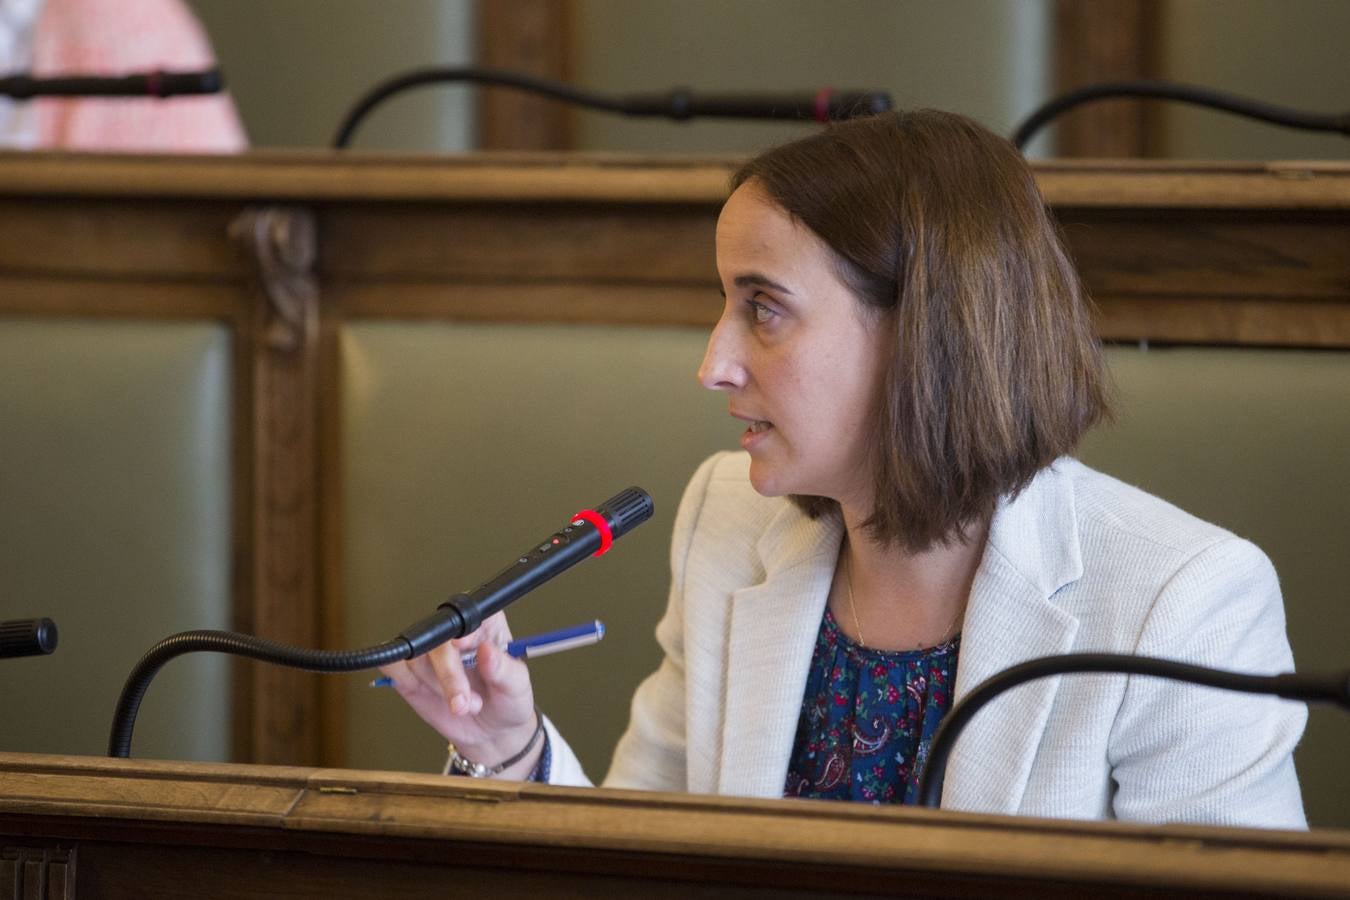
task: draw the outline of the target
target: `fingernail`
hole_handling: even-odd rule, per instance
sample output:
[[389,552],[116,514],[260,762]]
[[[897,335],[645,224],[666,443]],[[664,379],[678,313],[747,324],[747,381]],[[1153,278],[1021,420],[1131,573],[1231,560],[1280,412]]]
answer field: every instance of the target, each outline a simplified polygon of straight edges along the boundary
[[467,700],[463,694],[457,694],[450,700],[450,708],[451,712],[457,715],[464,713],[468,704]]

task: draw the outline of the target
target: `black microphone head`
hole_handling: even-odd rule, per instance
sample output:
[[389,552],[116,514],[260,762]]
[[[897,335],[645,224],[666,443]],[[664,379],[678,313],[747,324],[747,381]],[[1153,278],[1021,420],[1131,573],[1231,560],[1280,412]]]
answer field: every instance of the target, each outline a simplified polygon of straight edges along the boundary
[[604,517],[609,524],[613,538],[619,537],[651,518],[654,512],[654,502],[648,493],[637,487],[630,487],[596,507],[595,511]]
[[202,95],[219,93],[225,88],[224,79],[219,69],[184,72],[159,72],[149,77],[148,92],[154,96],[165,97],[185,95]]
[[889,93],[878,91],[846,91],[831,94],[828,104],[828,118],[835,121],[870,116],[890,111],[893,107]]
[[53,621],[48,618],[0,622],[0,658],[51,654],[57,647],[57,630]]

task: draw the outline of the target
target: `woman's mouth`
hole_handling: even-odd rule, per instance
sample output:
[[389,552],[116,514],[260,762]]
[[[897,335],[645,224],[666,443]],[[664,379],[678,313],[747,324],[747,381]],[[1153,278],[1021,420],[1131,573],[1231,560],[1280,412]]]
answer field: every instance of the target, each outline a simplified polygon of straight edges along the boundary
[[774,428],[770,422],[762,420],[757,420],[751,422],[742,434],[740,442],[742,448],[749,451],[764,438]]

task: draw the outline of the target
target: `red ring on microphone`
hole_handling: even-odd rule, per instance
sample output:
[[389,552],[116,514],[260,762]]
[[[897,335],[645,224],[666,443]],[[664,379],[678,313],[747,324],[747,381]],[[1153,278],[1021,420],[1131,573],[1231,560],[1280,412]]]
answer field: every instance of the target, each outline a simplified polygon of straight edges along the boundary
[[613,542],[612,530],[604,517],[595,511],[587,509],[579,512],[574,516],[572,520],[584,520],[595,526],[601,537],[601,547],[592,555],[598,557],[609,550]]
[[822,87],[816,94],[814,102],[814,117],[817,122],[825,123],[829,121],[829,103],[830,99],[833,94],[833,88],[827,87]]

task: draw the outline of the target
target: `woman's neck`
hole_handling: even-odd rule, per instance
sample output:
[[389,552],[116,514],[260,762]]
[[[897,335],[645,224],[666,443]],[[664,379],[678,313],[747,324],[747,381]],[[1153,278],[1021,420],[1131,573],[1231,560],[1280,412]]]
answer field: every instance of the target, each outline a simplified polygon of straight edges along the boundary
[[837,621],[850,636],[875,649],[899,650],[929,647],[950,639],[958,632],[973,582],[983,555],[988,531],[988,522],[976,523],[967,529],[963,539],[937,544],[917,553],[899,546],[881,544],[872,539],[857,518],[844,511],[846,534],[830,603]]

